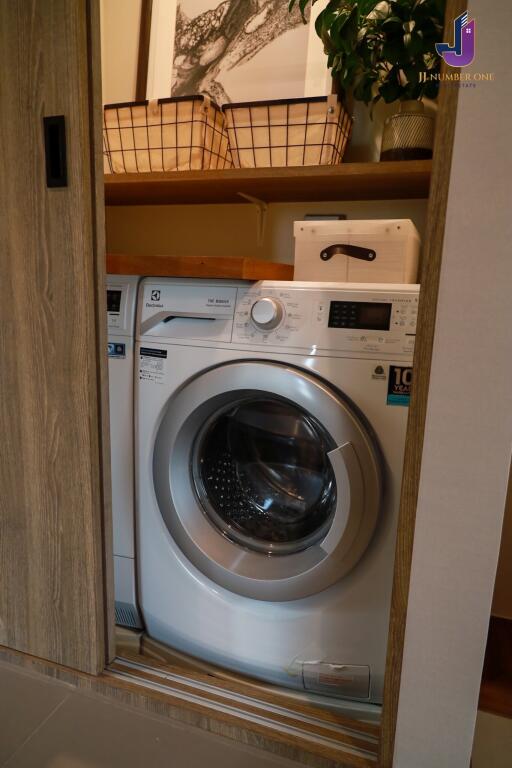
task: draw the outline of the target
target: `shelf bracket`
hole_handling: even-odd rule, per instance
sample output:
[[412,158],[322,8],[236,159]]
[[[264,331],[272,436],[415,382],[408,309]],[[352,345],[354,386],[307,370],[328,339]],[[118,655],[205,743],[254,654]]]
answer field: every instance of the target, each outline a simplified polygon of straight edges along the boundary
[[266,230],[268,214],[268,204],[265,202],[251,195],[239,191],[238,195],[257,207],[257,246],[260,247],[264,244],[264,241]]

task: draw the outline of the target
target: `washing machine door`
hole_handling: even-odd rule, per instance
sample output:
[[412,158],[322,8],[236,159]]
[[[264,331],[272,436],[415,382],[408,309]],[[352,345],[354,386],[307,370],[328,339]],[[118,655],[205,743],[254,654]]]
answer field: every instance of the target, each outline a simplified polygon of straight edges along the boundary
[[340,579],[357,563],[367,547],[378,519],[381,496],[381,470],[377,451],[369,431],[344,398],[322,380],[298,368],[267,361],[248,361],[225,364],[208,370],[192,379],[170,399],[156,437],[153,461],[154,484],[159,507],[170,534],[185,556],[204,574],[218,585],[245,596],[268,601],[294,600],[317,593]]

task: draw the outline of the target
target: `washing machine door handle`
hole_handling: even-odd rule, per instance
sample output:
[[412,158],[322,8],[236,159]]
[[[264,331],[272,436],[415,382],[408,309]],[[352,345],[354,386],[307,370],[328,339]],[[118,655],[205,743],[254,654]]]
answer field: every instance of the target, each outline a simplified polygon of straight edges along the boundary
[[332,524],[321,546],[324,551],[331,555],[335,553],[346,556],[353,544],[359,531],[364,512],[364,482],[363,475],[354,445],[349,441],[334,449],[327,454],[335,475],[337,490],[337,505]]

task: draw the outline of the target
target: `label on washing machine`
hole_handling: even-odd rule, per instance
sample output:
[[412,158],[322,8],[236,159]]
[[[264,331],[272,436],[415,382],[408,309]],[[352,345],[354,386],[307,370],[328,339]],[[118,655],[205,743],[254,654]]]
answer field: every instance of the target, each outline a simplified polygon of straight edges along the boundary
[[394,405],[409,406],[411,393],[412,375],[413,370],[411,366],[399,366],[391,365],[389,371],[387,401],[387,405]]
[[120,343],[108,342],[107,350],[109,358],[126,358],[126,346],[124,343]]
[[140,348],[139,380],[156,383],[162,383],[164,378],[167,355],[167,350],[146,348]]
[[370,691],[370,667],[362,665],[348,665],[332,663],[321,661],[314,661],[310,662],[303,662],[303,687],[308,690],[333,696],[341,696],[351,698],[368,699]]

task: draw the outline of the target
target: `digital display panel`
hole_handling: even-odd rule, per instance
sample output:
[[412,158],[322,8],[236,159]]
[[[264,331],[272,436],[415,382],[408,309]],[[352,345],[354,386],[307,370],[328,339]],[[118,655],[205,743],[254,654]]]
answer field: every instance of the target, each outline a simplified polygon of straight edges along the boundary
[[386,331],[390,329],[390,322],[392,307],[392,303],[372,302],[356,302],[334,301],[330,303],[329,319],[328,326],[332,328],[360,329],[365,330],[379,330]]
[[107,290],[107,312],[120,313],[121,299],[122,294],[121,290]]

